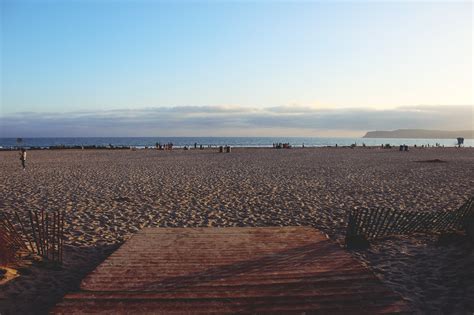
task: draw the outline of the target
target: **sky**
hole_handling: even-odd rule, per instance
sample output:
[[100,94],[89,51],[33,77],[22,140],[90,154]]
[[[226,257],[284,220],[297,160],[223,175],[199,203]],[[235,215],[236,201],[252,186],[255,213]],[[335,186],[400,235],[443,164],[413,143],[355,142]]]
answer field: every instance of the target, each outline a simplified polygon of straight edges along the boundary
[[0,136],[10,137],[49,136],[256,136],[362,136],[366,131],[405,128],[441,129],[473,129],[474,84],[473,43],[473,3],[469,1],[340,1],[231,1],[130,1],[98,0],[46,1],[2,0],[0,40],[1,77]]

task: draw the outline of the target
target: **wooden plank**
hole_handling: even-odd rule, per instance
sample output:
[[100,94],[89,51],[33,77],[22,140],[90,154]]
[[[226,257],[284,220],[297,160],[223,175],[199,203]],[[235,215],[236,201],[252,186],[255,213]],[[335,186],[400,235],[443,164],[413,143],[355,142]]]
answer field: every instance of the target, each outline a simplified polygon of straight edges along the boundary
[[290,313],[296,312],[325,313],[402,313],[408,311],[406,304],[399,296],[382,285],[378,279],[364,266],[317,230],[303,227],[279,227],[275,228],[147,228],[136,234],[82,281],[79,292],[69,294],[53,309],[52,314],[103,313],[125,314],[130,313]]

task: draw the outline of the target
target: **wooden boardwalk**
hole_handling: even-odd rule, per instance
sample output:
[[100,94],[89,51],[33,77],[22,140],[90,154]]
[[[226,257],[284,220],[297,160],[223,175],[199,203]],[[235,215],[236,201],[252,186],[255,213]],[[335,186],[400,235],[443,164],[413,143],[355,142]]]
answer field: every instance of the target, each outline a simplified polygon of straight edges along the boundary
[[57,314],[94,313],[123,314],[242,313],[307,313],[356,314],[403,313],[407,311],[406,303],[396,294],[382,285],[378,279],[365,267],[315,229],[303,227],[277,227],[273,228],[146,228],[135,235],[115,252],[81,282],[81,291],[67,295],[51,312]]

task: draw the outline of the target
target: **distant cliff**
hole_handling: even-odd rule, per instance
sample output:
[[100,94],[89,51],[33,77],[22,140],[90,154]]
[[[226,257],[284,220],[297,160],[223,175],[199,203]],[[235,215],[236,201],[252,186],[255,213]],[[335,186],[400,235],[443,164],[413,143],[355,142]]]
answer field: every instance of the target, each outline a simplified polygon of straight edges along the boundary
[[433,130],[411,129],[399,129],[392,131],[371,131],[367,132],[363,138],[402,138],[435,139],[455,139],[458,137],[462,137],[466,139],[474,139],[474,130],[451,131]]

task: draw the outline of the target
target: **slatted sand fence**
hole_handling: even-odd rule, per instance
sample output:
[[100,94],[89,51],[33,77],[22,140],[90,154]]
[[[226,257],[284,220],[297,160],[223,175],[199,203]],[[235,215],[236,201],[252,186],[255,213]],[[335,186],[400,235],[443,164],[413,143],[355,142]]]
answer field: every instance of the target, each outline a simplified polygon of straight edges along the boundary
[[346,244],[351,247],[351,241],[370,240],[395,235],[408,235],[414,233],[443,233],[462,230],[461,229],[465,228],[467,218],[471,217],[474,213],[474,196],[468,200],[458,209],[454,211],[450,211],[446,210],[433,212],[424,212],[397,210],[380,208],[372,209],[365,208],[352,210],[349,215],[348,225],[346,235]]
[[69,294],[52,310],[53,314],[205,314],[253,313],[285,314],[289,313],[334,314],[365,314],[404,313],[409,309],[401,297],[386,287],[363,265],[317,230],[307,227],[241,228],[145,228],[132,237],[82,281],[79,292]]
[[0,266],[7,266],[18,261],[21,257],[21,253],[28,251],[28,249],[21,234],[17,230],[11,221],[4,213],[0,213]]
[[63,259],[63,252],[64,214],[62,211],[28,210],[25,216],[20,216],[17,211],[9,214],[3,213],[0,216],[0,228],[2,231],[0,234],[0,240],[4,245],[2,246],[10,248],[16,252],[25,252],[35,254],[49,261],[56,263],[62,263]]

